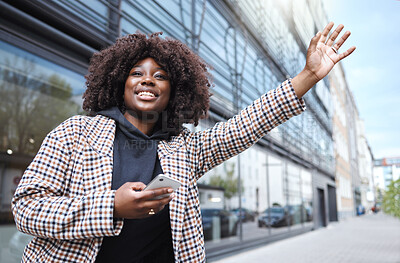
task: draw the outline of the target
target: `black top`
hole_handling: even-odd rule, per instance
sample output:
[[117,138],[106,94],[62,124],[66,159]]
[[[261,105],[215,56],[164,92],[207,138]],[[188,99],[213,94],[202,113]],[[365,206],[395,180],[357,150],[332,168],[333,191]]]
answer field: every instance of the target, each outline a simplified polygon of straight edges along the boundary
[[[113,237],[105,237],[96,260],[97,263],[102,262],[156,262],[160,260],[153,257],[163,255],[162,262],[173,262],[173,253],[169,212],[168,204],[162,211],[148,218],[142,219],[124,219],[124,224],[120,235]],[[109,117],[115,120],[117,125],[114,143],[113,158],[113,165],[112,188],[114,191],[127,182],[142,182],[147,185],[157,174],[163,173],[157,153],[157,145],[160,140],[169,138],[168,132],[156,131],[151,136],[147,136],[130,123],[123,115],[117,107],[99,112],[99,114]],[[165,261],[166,257],[171,260]]]

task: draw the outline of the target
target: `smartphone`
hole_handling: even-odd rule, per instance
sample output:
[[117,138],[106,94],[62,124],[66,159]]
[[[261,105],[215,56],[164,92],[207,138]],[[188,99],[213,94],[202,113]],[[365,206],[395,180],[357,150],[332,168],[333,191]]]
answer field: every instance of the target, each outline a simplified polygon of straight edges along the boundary
[[[164,187],[169,187],[173,189],[175,192],[181,185],[181,183],[180,182],[176,180],[166,176],[163,174],[159,174],[143,189],[145,190],[149,190]],[[161,195],[154,198],[151,200],[156,200],[164,198],[169,196],[172,193],[166,193],[168,194]]]

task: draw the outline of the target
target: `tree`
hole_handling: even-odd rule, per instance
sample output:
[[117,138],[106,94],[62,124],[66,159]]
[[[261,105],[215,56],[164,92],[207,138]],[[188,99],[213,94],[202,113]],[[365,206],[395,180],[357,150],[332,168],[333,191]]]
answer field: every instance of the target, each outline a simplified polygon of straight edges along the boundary
[[392,215],[396,217],[400,218],[400,179],[391,182],[388,187],[383,196],[382,206],[385,213]]
[[[37,68],[37,64],[31,61],[27,60],[20,64],[17,57],[13,62],[6,60],[3,67],[0,70],[0,151],[5,151],[10,148],[15,153],[35,155],[40,146],[42,141],[48,132],[65,119],[80,112],[80,106],[73,101],[72,86],[61,76],[55,73],[51,75],[44,71]],[[18,69],[13,65],[21,65]]]
[[[223,164],[225,175],[226,176],[222,176],[218,174],[217,174],[211,177],[210,180],[209,184],[213,186],[221,187],[225,189],[224,194],[224,198],[228,199],[232,198],[234,195],[238,193],[238,178],[234,177],[235,165],[236,164],[232,163],[229,166],[229,171],[228,168],[228,163],[223,163]],[[243,186],[242,188],[242,193],[243,191]]]

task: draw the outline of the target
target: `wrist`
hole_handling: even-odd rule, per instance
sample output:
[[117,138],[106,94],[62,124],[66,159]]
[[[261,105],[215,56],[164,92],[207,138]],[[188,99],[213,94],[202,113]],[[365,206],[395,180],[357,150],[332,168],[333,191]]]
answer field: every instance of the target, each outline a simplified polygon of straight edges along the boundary
[[122,218],[119,214],[115,208],[114,209],[113,214],[113,218]]
[[319,81],[318,77],[312,72],[306,68],[304,68],[301,72],[292,79],[292,85],[298,98],[300,98]]
[[313,86],[318,82],[321,80],[315,73],[306,67],[305,67],[300,74],[302,74],[305,79],[309,82],[309,85]]
[[119,190],[115,191],[114,199],[113,210],[113,218],[122,218],[121,214],[118,212],[120,211],[119,206],[119,196],[117,192]]

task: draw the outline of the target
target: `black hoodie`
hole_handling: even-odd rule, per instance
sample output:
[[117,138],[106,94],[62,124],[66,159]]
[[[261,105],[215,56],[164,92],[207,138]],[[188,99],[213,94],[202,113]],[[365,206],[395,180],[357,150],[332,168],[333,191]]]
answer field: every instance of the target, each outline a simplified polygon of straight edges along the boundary
[[[116,190],[126,182],[142,182],[147,185],[156,175],[163,173],[157,153],[158,141],[169,138],[169,133],[161,130],[155,131],[150,137],[143,133],[128,121],[117,107],[113,108],[99,112],[99,114],[109,117],[115,120],[117,124],[114,142],[113,157],[113,166],[112,189]],[[154,256],[163,254],[163,262],[165,262],[165,257],[169,257],[173,261],[173,257],[169,210],[168,204],[163,210],[151,217],[144,219],[124,219],[124,223],[123,228],[119,236],[111,237],[105,237],[95,262],[149,262],[158,259],[153,259]],[[150,261],[145,258],[153,257]]]

